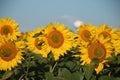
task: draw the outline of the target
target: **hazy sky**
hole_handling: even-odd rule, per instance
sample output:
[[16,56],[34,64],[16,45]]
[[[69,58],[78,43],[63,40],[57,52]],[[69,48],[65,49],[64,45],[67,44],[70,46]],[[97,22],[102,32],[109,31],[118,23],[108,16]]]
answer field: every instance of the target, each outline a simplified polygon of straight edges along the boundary
[[78,20],[79,20],[85,23],[91,23],[94,25],[99,25],[103,23],[105,23],[108,25],[112,25],[113,27],[117,27],[120,23],[120,0],[0,0],[0,18],[7,17],[9,17],[16,20],[20,26],[19,29],[21,31],[29,31],[35,29],[40,26],[45,26],[50,22],[57,22],[64,23],[67,27],[68,25],[70,29],[75,30],[75,28],[73,25],[74,22]]

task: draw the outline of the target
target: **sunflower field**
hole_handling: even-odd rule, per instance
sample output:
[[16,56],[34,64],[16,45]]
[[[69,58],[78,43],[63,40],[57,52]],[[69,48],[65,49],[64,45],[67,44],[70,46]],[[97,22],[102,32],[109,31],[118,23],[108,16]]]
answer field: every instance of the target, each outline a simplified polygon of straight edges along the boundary
[[50,23],[45,26],[38,27],[37,29],[31,31],[25,32],[20,32],[19,29],[19,24],[14,20],[10,18],[0,18],[0,80],[120,80],[120,29],[113,29],[112,26],[107,26],[106,24],[102,24],[97,26],[90,24],[83,24],[78,27],[76,32],[74,32],[68,28],[68,27],[63,24],[57,23]]

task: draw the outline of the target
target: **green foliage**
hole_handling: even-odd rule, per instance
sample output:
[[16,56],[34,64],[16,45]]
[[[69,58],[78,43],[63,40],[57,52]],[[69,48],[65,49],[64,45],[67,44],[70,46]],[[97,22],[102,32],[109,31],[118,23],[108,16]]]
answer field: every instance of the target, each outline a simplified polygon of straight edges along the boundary
[[120,75],[119,77],[120,71],[120,55],[114,55],[111,57],[106,60],[108,60],[110,61],[109,64],[110,67],[104,66],[104,69],[98,74],[97,75],[94,69],[96,64],[97,65],[99,63],[98,59],[93,59],[90,65],[84,66],[81,65],[80,59],[79,57],[75,57],[72,55],[81,54],[77,52],[74,52],[75,48],[74,48],[69,51],[68,50],[66,55],[60,56],[59,60],[57,60],[55,61],[51,51],[48,55],[47,58],[43,58],[42,55],[31,52],[33,51],[29,51],[25,53],[24,53],[23,57],[25,58],[22,63],[23,64],[18,64],[19,66],[15,68],[10,71],[0,71],[0,80],[120,80]]
[[46,80],[54,80],[54,76],[53,73],[49,72],[46,72],[45,74]]
[[3,75],[1,80],[5,80],[12,76],[13,74],[13,72],[11,71],[6,71]]

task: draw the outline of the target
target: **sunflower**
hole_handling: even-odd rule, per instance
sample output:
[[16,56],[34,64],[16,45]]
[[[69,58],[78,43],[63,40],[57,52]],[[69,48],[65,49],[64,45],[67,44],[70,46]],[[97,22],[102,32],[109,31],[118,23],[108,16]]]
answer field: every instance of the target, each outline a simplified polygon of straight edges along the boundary
[[19,65],[17,64],[22,62],[22,59],[24,59],[22,56],[22,50],[19,48],[23,48],[20,44],[23,42],[15,42],[8,40],[1,40],[0,43],[0,70],[1,70],[5,71],[10,70],[15,67]]
[[19,36],[20,36],[20,32],[18,32],[18,25],[15,20],[13,20],[9,18],[1,18],[0,21],[0,36],[13,40],[16,40],[18,35]]
[[62,55],[63,56],[65,52],[66,55],[66,51],[71,49],[69,48],[72,48],[74,35],[69,29],[62,24],[61,26],[59,23],[50,24],[52,23],[48,24],[46,28],[45,29],[45,37],[44,42],[45,40],[44,44],[46,51],[50,52],[51,50],[54,56],[55,60],[59,59],[59,56]]
[[93,25],[89,24],[82,24],[82,25],[78,27],[78,34],[81,40],[85,41],[86,42],[91,42],[92,38],[93,39],[95,35],[95,27]]
[[93,41],[90,45],[89,43],[84,43],[84,46],[80,46],[80,50],[81,54],[80,55],[82,63],[82,65],[89,65],[93,59],[98,59],[99,61],[98,65],[95,67],[95,70],[97,74],[101,71],[102,71],[102,70],[104,67],[104,63],[108,62],[108,60],[104,60],[107,58],[111,56],[111,50],[112,52],[111,43],[108,42],[109,38],[104,39],[104,37],[102,36],[97,39],[95,40],[97,41]]
[[116,39],[117,37],[116,33],[115,35],[115,30],[111,28],[113,27],[111,26],[107,26],[106,24],[102,24],[101,26],[96,27],[96,33],[97,31],[96,36],[96,37],[100,37],[101,35],[105,37],[103,38],[109,37],[111,42],[112,39]]
[[111,40],[112,45],[113,49],[113,52],[115,55],[120,54],[120,37],[119,39],[120,35],[120,32],[118,31],[116,31],[117,38],[116,36],[116,38]]
[[21,33],[21,36],[20,34],[19,40],[27,41],[26,40],[26,38],[31,35],[29,33],[31,32],[24,32],[26,33]]
[[33,31],[29,32],[29,36],[27,36],[27,45],[28,47],[27,48],[33,52],[37,54],[41,54],[42,56],[46,58],[48,53],[50,52],[43,50],[45,49],[43,45],[44,43],[44,38],[41,37],[45,36],[43,34],[44,29],[43,28],[39,28]]

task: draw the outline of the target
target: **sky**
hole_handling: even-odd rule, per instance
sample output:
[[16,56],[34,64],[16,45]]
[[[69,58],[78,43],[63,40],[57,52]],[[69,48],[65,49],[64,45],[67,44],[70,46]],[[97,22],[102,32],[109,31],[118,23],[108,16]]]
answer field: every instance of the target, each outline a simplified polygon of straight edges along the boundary
[[31,31],[32,30],[36,29],[41,26],[46,26],[48,23],[53,22],[51,23],[58,22],[62,24],[66,24],[64,25],[67,26],[72,30],[74,31],[77,29],[74,27],[74,23],[77,21],[80,21],[84,23],[91,23],[94,25],[100,25],[104,23],[105,23],[109,26],[113,26],[113,28],[116,28],[119,24],[120,26],[120,0],[0,0],[0,18],[9,17],[12,19],[16,20],[19,25],[19,30],[23,32]]

